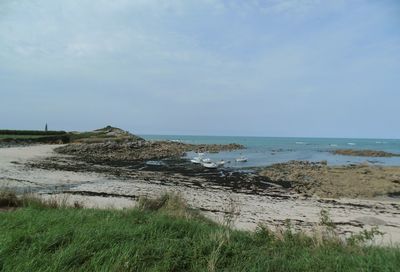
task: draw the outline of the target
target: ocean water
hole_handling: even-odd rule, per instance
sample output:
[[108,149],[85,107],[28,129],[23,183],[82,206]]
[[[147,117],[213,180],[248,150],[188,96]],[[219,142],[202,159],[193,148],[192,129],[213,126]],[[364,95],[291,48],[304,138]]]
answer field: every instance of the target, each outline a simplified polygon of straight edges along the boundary
[[[400,166],[400,157],[381,158],[371,157],[362,157],[335,155],[329,152],[335,149],[345,149],[374,150],[383,151],[400,154],[400,140],[388,139],[355,139],[333,138],[294,138],[272,137],[248,137],[214,136],[194,136],[172,135],[140,135],[147,140],[166,140],[179,141],[192,144],[223,144],[236,143],[244,145],[247,149],[228,152],[222,152],[215,154],[207,154],[205,155],[215,161],[223,160],[232,162],[226,166],[235,167],[249,167],[270,165],[275,163],[284,162],[295,160],[319,161],[326,160],[329,165],[344,165],[358,163],[368,162],[372,164],[394,166]],[[238,163],[234,160],[240,156],[244,156],[248,158],[248,162],[242,163]],[[194,152],[189,152],[186,157],[190,158],[196,155]]]

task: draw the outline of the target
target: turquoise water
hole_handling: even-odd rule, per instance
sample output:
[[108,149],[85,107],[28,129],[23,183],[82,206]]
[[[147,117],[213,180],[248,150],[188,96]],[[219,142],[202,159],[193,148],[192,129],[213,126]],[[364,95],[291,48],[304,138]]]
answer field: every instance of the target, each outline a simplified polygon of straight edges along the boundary
[[[355,139],[333,138],[289,138],[267,137],[241,137],[219,136],[194,136],[172,135],[141,135],[147,140],[172,140],[195,144],[221,144],[236,143],[244,145],[246,149],[237,151],[227,152],[221,152],[217,154],[207,154],[207,156],[213,160],[218,161],[222,159],[226,161],[231,161],[230,167],[246,167],[270,165],[274,163],[285,162],[292,160],[297,160],[318,161],[327,160],[329,165],[341,165],[367,162],[380,165],[387,165],[400,166],[400,157],[384,158],[360,157],[333,155],[329,151],[335,149],[366,149],[383,151],[400,154],[400,140],[386,139]],[[248,162],[244,163],[236,163],[234,160],[242,155],[248,158]],[[188,153],[187,157],[194,157],[195,153]]]

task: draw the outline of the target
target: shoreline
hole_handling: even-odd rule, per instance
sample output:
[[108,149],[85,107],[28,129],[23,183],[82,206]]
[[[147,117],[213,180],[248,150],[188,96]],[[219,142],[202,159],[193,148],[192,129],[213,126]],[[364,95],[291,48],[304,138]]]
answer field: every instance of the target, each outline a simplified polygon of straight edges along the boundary
[[381,242],[385,244],[400,243],[400,203],[397,199],[387,200],[342,198],[338,199],[308,196],[297,193],[293,188],[287,188],[264,180],[254,183],[254,175],[242,176],[228,180],[226,184],[220,183],[220,177],[213,181],[213,172],[205,172],[198,176],[183,173],[145,170],[130,168],[126,166],[113,166],[79,161],[68,155],[63,155],[53,152],[57,145],[37,145],[35,146],[0,148],[0,170],[2,174],[0,180],[5,187],[34,192],[45,198],[66,197],[69,202],[80,201],[85,207],[98,208],[125,208],[135,206],[139,196],[156,197],[166,192],[173,192],[181,194],[191,206],[199,210],[208,217],[221,223],[232,205],[237,210],[233,223],[233,227],[244,230],[254,230],[258,224],[264,223],[271,227],[284,226],[288,218],[297,230],[311,231],[318,222],[321,209],[329,210],[333,221],[343,236],[374,226],[374,222],[379,222],[379,229],[386,233]]

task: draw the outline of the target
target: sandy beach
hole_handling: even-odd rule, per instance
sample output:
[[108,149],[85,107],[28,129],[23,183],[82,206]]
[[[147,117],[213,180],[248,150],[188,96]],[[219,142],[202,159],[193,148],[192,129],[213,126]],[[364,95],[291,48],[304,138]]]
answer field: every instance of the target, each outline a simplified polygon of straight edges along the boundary
[[[400,243],[400,202],[395,199],[369,199],[331,198],[309,197],[278,185],[270,183],[268,187],[249,190],[252,186],[234,188],[209,181],[203,177],[192,177],[178,173],[167,173],[152,171],[131,170],[129,167],[97,165],[75,160],[72,156],[58,154],[53,150],[61,145],[37,145],[33,146],[0,148],[0,187],[38,194],[45,198],[61,198],[71,203],[78,201],[86,207],[107,208],[125,208],[134,206],[140,196],[156,197],[165,192],[176,192],[181,194],[191,206],[200,210],[207,216],[222,223],[227,214],[234,212],[233,221],[233,226],[239,229],[253,230],[260,224],[265,224],[271,227],[283,226],[288,219],[296,230],[311,231],[316,227],[320,219],[320,213],[322,209],[328,210],[340,234],[345,235],[378,226],[380,231],[385,233],[383,237],[379,237],[376,242],[385,244]],[[52,169],[45,169],[49,162],[53,162]],[[84,171],[75,171],[78,167]]]

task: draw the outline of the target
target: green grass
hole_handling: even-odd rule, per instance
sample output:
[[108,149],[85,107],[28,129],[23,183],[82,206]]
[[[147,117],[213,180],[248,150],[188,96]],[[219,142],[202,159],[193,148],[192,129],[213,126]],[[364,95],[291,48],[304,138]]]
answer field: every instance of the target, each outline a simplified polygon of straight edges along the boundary
[[67,133],[64,131],[53,131],[35,130],[0,130],[0,135],[29,135],[27,136],[34,135],[46,136],[53,135],[63,135]]
[[121,211],[109,210],[80,209],[44,204],[39,201],[25,201],[23,207],[13,211],[0,212],[0,271],[397,271],[400,266],[400,250],[396,248],[363,247],[358,245],[346,245],[335,239],[321,241],[289,230],[276,234],[263,227],[256,232],[235,231],[202,218],[199,214],[188,209],[183,202],[173,198],[164,198],[160,201],[141,201],[140,208]]
[[[14,140],[22,143],[26,142],[45,143],[52,143],[60,141],[64,143],[76,142],[93,143],[102,143],[110,141],[119,143],[117,142],[144,140],[139,137],[135,136],[113,127],[107,125],[107,127],[93,131],[89,132],[76,132],[54,131],[42,131],[20,130],[0,130],[0,142],[9,142]],[[109,134],[110,131],[117,133],[113,135]]]
[[[0,134],[0,139],[31,139],[40,138],[44,136],[42,135],[14,135]],[[54,136],[52,135],[51,135],[49,136]]]
[[90,138],[101,137],[107,134],[103,133],[104,132],[79,132],[81,133],[76,133],[71,135],[71,139],[73,140],[77,140],[86,138]]
[[71,142],[76,142],[95,143],[101,143],[108,140],[114,141],[118,141],[118,137],[110,136],[108,136],[106,132],[82,132],[80,133],[74,133],[70,134],[70,138]]
[[17,141],[21,143],[26,142],[35,142],[40,143],[53,142],[58,141],[69,142],[69,135],[64,131],[50,131],[28,130],[0,130],[0,142]]
[[0,140],[3,139],[19,139],[23,140],[36,139],[43,138],[44,140],[47,136],[48,137],[67,136],[73,141],[84,139],[93,138],[105,138],[110,137],[105,134],[106,133],[100,132],[85,132],[81,133],[75,133],[77,134],[72,133],[60,135],[61,134],[53,134],[55,135],[49,134],[42,134],[38,135],[32,134],[33,135],[25,134],[1,134],[0,132]]

